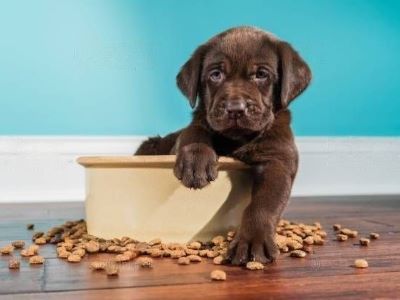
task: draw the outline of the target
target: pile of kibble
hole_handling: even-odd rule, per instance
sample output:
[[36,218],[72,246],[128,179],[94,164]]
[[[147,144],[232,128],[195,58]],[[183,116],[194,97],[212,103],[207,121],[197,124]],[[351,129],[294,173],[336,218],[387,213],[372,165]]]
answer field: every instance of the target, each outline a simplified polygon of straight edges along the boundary
[[[226,256],[229,245],[235,235],[235,231],[230,231],[224,236],[220,235],[205,243],[195,241],[187,244],[171,243],[164,243],[158,238],[148,242],[141,242],[129,237],[116,238],[107,240],[93,236],[87,233],[85,220],[67,221],[62,225],[53,227],[46,232],[35,232],[32,237],[33,244],[26,247],[24,241],[15,241],[8,245],[0,248],[1,255],[11,255],[15,249],[20,249],[20,256],[29,258],[29,264],[43,264],[45,260],[39,253],[39,245],[50,244],[56,245],[57,256],[72,263],[78,263],[87,255],[98,253],[111,253],[113,262],[95,261],[89,266],[94,270],[104,270],[107,275],[112,276],[118,275],[119,265],[124,262],[133,261],[144,268],[151,268],[153,264],[153,258],[160,258],[165,257],[176,259],[178,264],[187,265],[200,262],[204,259],[212,259],[214,264],[218,265],[227,263]],[[278,224],[276,235],[276,243],[281,253],[289,253],[289,257],[303,258],[314,251],[312,246],[325,244],[327,234],[319,222],[310,225],[282,220]],[[341,241],[357,237],[359,232],[346,228],[341,228],[341,224],[334,224],[333,228],[336,233],[336,240]],[[213,280],[226,280],[226,274],[221,270],[214,270],[210,275]],[[264,270],[264,265],[259,262],[252,261],[247,263],[246,267],[251,270]],[[19,259],[11,258],[9,262],[9,269],[19,269],[20,263]],[[354,267],[361,268],[368,268],[368,264],[364,259],[359,259],[354,262]],[[361,238],[359,242],[361,246],[369,246],[370,238]],[[379,239],[379,234],[371,232],[370,239]],[[26,229],[33,230],[34,224],[28,224]]]

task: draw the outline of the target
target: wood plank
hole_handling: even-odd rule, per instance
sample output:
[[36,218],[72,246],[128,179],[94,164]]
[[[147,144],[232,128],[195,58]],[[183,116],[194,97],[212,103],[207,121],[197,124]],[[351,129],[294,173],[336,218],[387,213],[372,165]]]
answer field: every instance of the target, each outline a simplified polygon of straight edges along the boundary
[[[336,198],[318,200],[294,199],[286,212],[286,218],[308,223],[319,220],[324,226],[329,235],[326,245],[314,247],[315,253],[303,259],[296,259],[281,255],[276,264],[268,265],[264,271],[252,272],[239,267],[215,266],[210,261],[188,266],[178,266],[175,260],[168,259],[156,260],[154,268],[150,270],[141,269],[133,262],[122,264],[119,278],[109,278],[100,272],[92,272],[88,266],[92,260],[107,260],[111,257],[105,253],[87,257],[79,264],[73,264],[55,258],[55,250],[51,245],[42,246],[40,251],[47,259],[44,266],[30,267],[24,259],[20,272],[10,272],[7,267],[8,257],[0,255],[0,299],[23,298],[60,298],[83,297],[89,299],[101,297],[105,299],[119,297],[133,299],[154,299],[199,298],[212,297],[218,299],[240,299],[272,298],[277,299],[298,298],[317,299],[326,298],[359,299],[382,297],[395,298],[400,294],[400,202],[393,198],[342,201]],[[37,229],[45,229],[69,219],[78,219],[83,215],[84,209],[82,203],[68,204],[16,205],[0,205],[0,246],[16,239],[25,239],[29,242],[31,233],[25,229],[25,217],[37,221]],[[370,247],[359,247],[356,238],[342,243],[333,240],[334,232],[330,227],[334,223],[340,223],[358,231],[363,237],[373,231],[381,233],[381,239],[371,242]],[[229,276],[227,282],[210,282],[209,273],[217,267],[225,270]],[[363,270],[352,268],[351,265],[356,258],[366,258],[369,262],[370,268]]]

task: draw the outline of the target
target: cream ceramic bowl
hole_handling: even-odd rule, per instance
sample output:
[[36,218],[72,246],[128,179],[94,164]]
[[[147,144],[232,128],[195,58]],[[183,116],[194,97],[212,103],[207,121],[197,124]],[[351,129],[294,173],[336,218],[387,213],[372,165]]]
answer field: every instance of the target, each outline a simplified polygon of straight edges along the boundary
[[88,232],[93,235],[104,238],[110,238],[128,236],[141,241],[148,241],[155,238],[160,238],[164,241],[184,243],[194,240],[206,241],[218,234],[224,233],[228,230],[237,227],[240,222],[242,213],[250,199],[251,180],[245,164],[226,157],[219,157],[219,172],[217,180],[201,190],[195,190],[184,187],[175,177],[172,169],[175,162],[175,155],[160,156],[87,157],[78,158],[78,162],[86,168],[86,217]]

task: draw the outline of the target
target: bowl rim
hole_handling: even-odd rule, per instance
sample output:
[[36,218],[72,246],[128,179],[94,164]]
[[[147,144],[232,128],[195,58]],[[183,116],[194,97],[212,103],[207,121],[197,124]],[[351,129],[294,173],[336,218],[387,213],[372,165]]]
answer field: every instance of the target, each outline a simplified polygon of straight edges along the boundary
[[[156,168],[171,169],[175,166],[176,155],[133,155],[131,156],[84,156],[76,158],[78,163],[86,168]],[[250,168],[247,164],[230,157],[221,156],[218,160],[218,170],[237,170]]]

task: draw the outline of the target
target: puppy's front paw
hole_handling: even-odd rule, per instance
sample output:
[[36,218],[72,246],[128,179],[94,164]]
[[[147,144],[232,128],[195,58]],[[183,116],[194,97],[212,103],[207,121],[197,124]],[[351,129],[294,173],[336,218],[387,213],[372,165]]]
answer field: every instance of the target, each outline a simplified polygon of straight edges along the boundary
[[190,188],[199,189],[204,187],[212,181],[216,179],[218,174],[217,167],[217,156],[214,150],[207,145],[202,143],[192,143],[181,148],[178,153],[176,163],[174,169],[174,174],[186,187]]
[[230,244],[228,251],[228,260],[230,260],[233,265],[243,265],[250,261],[257,261],[263,263],[272,262],[276,260],[279,254],[279,250],[275,242],[275,234],[269,225],[256,224],[258,223],[256,216],[253,220],[244,222],[235,238]]

